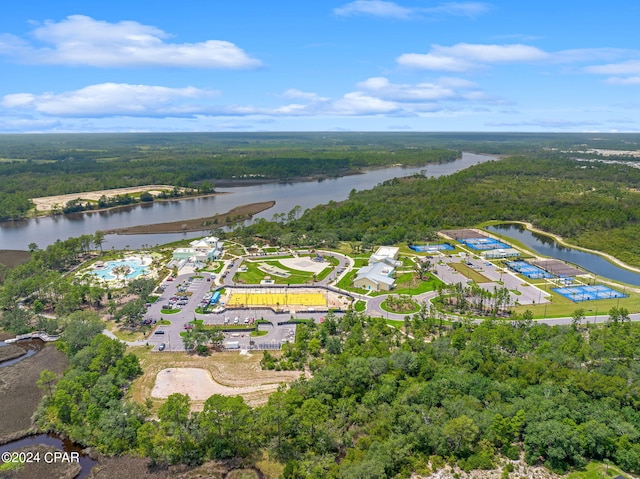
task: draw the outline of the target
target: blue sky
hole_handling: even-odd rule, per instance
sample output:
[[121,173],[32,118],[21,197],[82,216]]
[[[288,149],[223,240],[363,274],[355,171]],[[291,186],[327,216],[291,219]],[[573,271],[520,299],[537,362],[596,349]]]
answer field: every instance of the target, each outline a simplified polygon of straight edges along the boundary
[[525,131],[593,132],[640,131],[640,36],[637,32],[640,7],[631,1],[439,2],[417,0],[295,1],[136,0],[122,1],[20,0],[0,15],[0,132],[259,131]]

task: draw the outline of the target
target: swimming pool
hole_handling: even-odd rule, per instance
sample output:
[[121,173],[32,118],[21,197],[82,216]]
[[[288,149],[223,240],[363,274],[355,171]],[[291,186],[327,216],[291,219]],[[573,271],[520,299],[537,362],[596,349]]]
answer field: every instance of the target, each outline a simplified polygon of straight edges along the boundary
[[[130,259],[123,260],[107,261],[102,268],[92,270],[90,273],[104,280],[127,279],[133,279],[146,273],[148,269],[148,266],[144,264],[142,259],[128,258]],[[117,268],[124,268],[123,272],[119,272]],[[113,273],[115,268],[117,274]]]

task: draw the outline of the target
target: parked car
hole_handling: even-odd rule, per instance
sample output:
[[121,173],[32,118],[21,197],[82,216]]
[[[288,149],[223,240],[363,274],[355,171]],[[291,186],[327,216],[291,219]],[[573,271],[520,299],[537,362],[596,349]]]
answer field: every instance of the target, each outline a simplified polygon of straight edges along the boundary
[[165,333],[165,331],[161,329],[160,330],[156,330],[154,333],[154,334],[159,335],[164,335]]
[[166,344],[165,343],[161,343],[158,348],[159,351],[163,351],[166,347]]

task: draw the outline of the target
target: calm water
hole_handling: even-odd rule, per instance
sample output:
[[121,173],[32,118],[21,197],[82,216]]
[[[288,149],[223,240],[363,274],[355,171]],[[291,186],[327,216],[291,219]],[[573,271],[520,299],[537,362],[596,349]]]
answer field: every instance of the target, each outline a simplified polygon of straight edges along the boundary
[[[17,363],[35,354],[41,350],[45,344],[42,340],[38,339],[31,339],[29,340],[24,340],[18,341],[13,344],[24,349],[25,353],[23,355],[16,358],[0,362],[0,369]],[[7,346],[8,344],[4,342],[0,342],[0,347]]]
[[75,444],[56,435],[50,434],[40,434],[38,435],[30,436],[10,442],[0,446],[0,453],[9,452],[22,447],[34,446],[40,444],[51,446],[57,449],[68,453],[75,452],[79,453],[79,463],[81,467],[81,471],[74,479],[82,479],[88,477],[92,468],[98,463],[86,455],[81,453],[82,447]]
[[636,285],[640,285],[640,274],[632,272],[614,265],[599,255],[589,253],[559,245],[554,239],[548,236],[535,233],[525,229],[522,225],[505,224],[488,227],[487,230],[496,233],[500,234],[516,239],[530,248],[534,251],[542,255],[563,260],[577,265],[599,276],[629,284]]
[[[279,183],[244,187],[222,188],[218,191],[230,193],[218,196],[148,204],[121,209],[42,218],[19,222],[0,222],[0,249],[13,249],[26,250],[28,245],[33,242],[43,248],[59,239],[65,239],[102,230],[212,216],[226,212],[235,207],[247,204],[272,200],[276,201],[275,206],[254,217],[270,219],[277,213],[286,213],[299,206],[304,210],[327,202],[345,200],[352,189],[359,190],[369,189],[382,182],[391,178],[411,175],[423,171],[428,176],[438,177],[451,174],[479,163],[497,159],[491,156],[464,153],[461,159],[450,163],[411,168],[394,167],[368,171],[364,174],[313,182]],[[140,248],[144,245],[165,244],[179,239],[201,237],[203,232],[190,233],[139,235],[108,235],[103,248]]]

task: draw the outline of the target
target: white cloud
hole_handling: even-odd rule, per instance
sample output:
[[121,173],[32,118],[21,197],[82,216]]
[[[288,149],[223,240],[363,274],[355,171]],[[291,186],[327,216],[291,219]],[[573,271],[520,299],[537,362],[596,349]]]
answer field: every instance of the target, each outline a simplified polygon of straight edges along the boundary
[[412,19],[421,18],[425,16],[443,15],[474,17],[484,13],[489,10],[490,6],[486,3],[472,2],[451,2],[428,8],[414,7],[405,7],[392,2],[380,0],[357,0],[334,9],[334,14],[341,16],[369,16],[400,19]]
[[183,104],[183,100],[199,100],[216,95],[215,91],[198,89],[193,87],[179,88],[171,88],[160,86],[136,85],[117,83],[102,83],[104,84],[91,85],[81,89],[58,94],[48,93],[37,95],[22,93],[5,95],[0,101],[1,106],[8,109],[27,110],[53,116],[99,117],[104,116],[147,116],[188,115],[198,111],[202,111],[202,107],[199,103],[191,104]]
[[392,84],[387,78],[381,77],[374,77],[362,82],[358,83],[358,87],[364,90],[374,93],[381,98],[398,101],[430,101],[446,99],[450,99],[456,97],[457,93],[450,88],[434,83],[400,84]]
[[306,92],[296,89],[287,89],[283,94],[284,97],[289,98],[294,98],[317,102],[324,101],[328,101],[328,98],[322,97],[315,93],[311,92]]
[[625,62],[601,65],[596,65],[584,68],[585,70],[591,73],[614,75],[635,75],[640,74],[640,60],[630,60]]
[[394,102],[388,101],[360,92],[351,92],[346,94],[340,99],[334,102],[331,106],[330,111],[335,114],[342,115],[355,116],[376,114],[389,113],[399,110],[399,106]]
[[474,82],[457,78],[446,77],[427,82],[409,83],[395,83],[384,77],[371,77],[357,84],[355,89],[335,98],[324,97],[317,93],[293,89],[286,90],[279,97],[293,100],[288,104],[272,106],[257,106],[250,104],[215,104],[210,100],[219,92],[191,87],[175,88],[161,86],[108,83],[93,85],[67,92],[38,94],[22,92],[0,97],[0,104],[5,115],[38,115],[44,118],[118,118],[131,117],[160,118],[239,117],[264,118],[305,117],[357,117],[366,116],[415,117],[425,113],[458,109],[452,102],[483,103],[490,101]]
[[133,21],[110,23],[82,15],[72,15],[59,22],[48,21],[31,32],[32,36],[38,41],[48,45],[43,47],[30,44],[18,37],[6,34],[0,36],[0,53],[26,63],[47,64],[86,65],[98,67],[184,67],[238,69],[255,68],[262,64],[233,43],[221,40],[209,40],[197,43],[169,43],[165,41],[169,35],[157,27],[146,25]]
[[450,47],[433,45],[430,52],[425,54],[411,53],[401,55],[396,60],[400,65],[415,68],[435,70],[461,72],[484,65],[492,64],[543,60],[549,57],[549,54],[535,47],[519,44],[498,45],[494,44],[476,44],[460,43]]
[[379,0],[356,0],[356,1],[346,4],[341,7],[334,9],[334,14],[342,16],[352,16],[367,15],[383,17],[406,19],[410,17],[411,9],[397,5],[396,3]]

